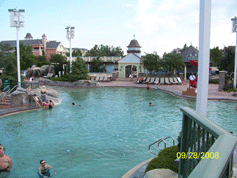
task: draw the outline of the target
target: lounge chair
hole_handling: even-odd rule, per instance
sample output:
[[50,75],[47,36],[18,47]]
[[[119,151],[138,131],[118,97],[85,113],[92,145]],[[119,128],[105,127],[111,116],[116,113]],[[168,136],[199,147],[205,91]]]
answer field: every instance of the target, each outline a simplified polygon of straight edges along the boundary
[[153,76],[150,81],[151,82],[147,82],[150,84],[154,84],[155,78]]
[[154,82],[156,85],[159,84],[159,78],[156,78],[155,82]]
[[97,75],[95,80],[98,81],[99,81],[100,77],[98,76]]
[[182,84],[182,79],[181,81],[180,77],[177,77],[177,80],[179,84]]
[[150,77],[148,77],[144,83],[149,83],[150,79]]
[[176,84],[180,83],[179,82],[178,83],[177,78],[174,77],[173,79]]
[[99,81],[103,81],[103,78],[105,77],[101,76],[100,75]]
[[142,83],[146,81],[146,77],[144,77],[143,76]]
[[170,84],[170,83],[168,78],[165,78],[165,84]]
[[160,84],[164,84],[164,78],[160,78]]
[[176,82],[174,82],[173,78],[169,78],[170,83],[172,84],[176,84]]
[[104,82],[108,82],[108,76],[105,76],[103,80]]

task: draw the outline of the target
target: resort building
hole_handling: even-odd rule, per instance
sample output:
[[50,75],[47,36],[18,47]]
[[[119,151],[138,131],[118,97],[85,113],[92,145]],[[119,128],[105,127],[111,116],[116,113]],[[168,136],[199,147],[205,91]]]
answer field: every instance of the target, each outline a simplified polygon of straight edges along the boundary
[[187,79],[191,73],[195,73],[196,75],[197,71],[197,66],[196,66],[190,62],[192,60],[197,62],[198,60],[198,50],[194,47],[192,45],[190,46],[188,47],[190,48],[185,49],[181,54],[183,58],[183,62],[185,63],[184,74],[184,79]]
[[[127,47],[128,47],[127,54],[126,56],[122,58],[122,56],[106,56],[100,57],[100,59],[103,63],[104,66],[106,70],[106,73],[111,74],[114,72],[118,71],[119,73],[119,78],[124,78],[129,77],[130,74],[133,74],[134,77],[137,77],[139,73],[143,73],[144,69],[141,62],[142,61],[140,47],[141,49],[141,47],[136,39],[133,39]],[[95,56],[82,56],[81,58],[86,62],[86,66],[88,70],[88,72],[92,72],[91,67],[93,64],[92,60],[97,57]],[[76,57],[72,57],[72,61],[76,61]],[[68,62],[70,59],[68,56],[67,58]]]
[[137,77],[139,73],[144,73],[144,69],[142,65],[141,51],[140,50],[141,47],[136,39],[134,38],[130,43],[128,47],[127,54],[125,57],[118,61],[119,77],[120,78],[127,78],[131,74],[134,76],[132,77]]
[[[49,61],[50,61],[51,54],[60,54],[64,56],[65,56],[67,51],[68,51],[67,48],[65,48],[61,42],[53,41],[49,41],[48,42],[47,37],[44,33],[42,36],[42,39],[33,39],[32,35],[29,33],[27,33],[25,37],[25,40],[19,40],[20,43],[23,43],[23,45],[28,45],[32,46],[33,54],[36,56],[41,56],[43,51],[44,51],[48,62]],[[16,47],[16,40],[10,40],[8,41],[1,41],[2,44],[10,44],[11,47]]]

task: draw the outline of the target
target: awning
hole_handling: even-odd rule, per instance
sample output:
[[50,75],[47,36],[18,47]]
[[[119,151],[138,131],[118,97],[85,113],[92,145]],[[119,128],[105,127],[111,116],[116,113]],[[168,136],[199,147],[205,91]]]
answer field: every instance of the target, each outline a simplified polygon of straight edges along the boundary
[[[193,65],[198,67],[198,61],[190,60],[190,63]],[[209,67],[209,71],[211,71],[211,67]]]

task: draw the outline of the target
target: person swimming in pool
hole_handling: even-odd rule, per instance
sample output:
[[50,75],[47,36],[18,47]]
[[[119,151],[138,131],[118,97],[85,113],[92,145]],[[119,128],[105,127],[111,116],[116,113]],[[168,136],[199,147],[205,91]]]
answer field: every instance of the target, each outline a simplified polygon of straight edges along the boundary
[[[71,104],[74,106],[76,106],[74,102]],[[82,105],[77,105],[80,106]]]
[[46,163],[44,160],[41,160],[40,163],[40,167],[38,168],[38,172],[37,172],[40,178],[46,178],[51,177],[50,174],[50,169],[53,169],[54,171],[55,176],[57,174],[55,169],[51,166],[47,164]]
[[153,108],[152,102],[149,102],[148,106],[152,106]]
[[11,158],[7,155],[4,154],[4,149],[1,144],[0,153],[0,174],[3,172],[10,172],[10,170],[12,166],[12,162]]
[[53,101],[51,100],[49,100],[49,105],[48,103],[49,109],[52,109],[54,105]]

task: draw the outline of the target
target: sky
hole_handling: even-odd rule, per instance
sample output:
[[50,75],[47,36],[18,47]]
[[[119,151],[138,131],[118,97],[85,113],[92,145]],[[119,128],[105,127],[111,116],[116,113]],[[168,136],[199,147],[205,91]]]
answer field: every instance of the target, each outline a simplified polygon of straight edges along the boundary
[[[34,39],[41,39],[43,34],[47,35],[47,39],[51,41],[55,40],[62,43],[65,47],[69,48],[69,42],[66,38],[66,27],[71,26],[75,27],[75,36],[72,40],[72,47],[91,49],[95,44],[100,45],[107,45],[115,47],[120,46],[126,55],[127,47],[134,36],[141,46],[142,55],[146,53],[156,53],[161,56],[166,52],[170,52],[176,48],[182,48],[185,44],[199,47],[199,10],[200,0],[104,0],[40,0],[33,0],[29,1],[21,0],[0,0],[0,41],[16,39],[16,28],[10,26],[10,14],[7,9],[25,9],[24,18],[25,24],[23,28],[20,28],[19,35],[19,39],[23,40],[27,33],[31,33]],[[232,32],[232,25],[231,18],[237,16],[237,0],[212,0],[211,23],[211,31],[210,48],[218,46],[222,49],[223,47],[236,44],[236,34]]]

